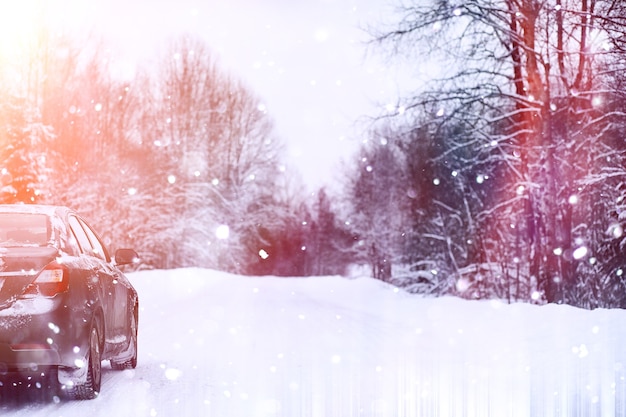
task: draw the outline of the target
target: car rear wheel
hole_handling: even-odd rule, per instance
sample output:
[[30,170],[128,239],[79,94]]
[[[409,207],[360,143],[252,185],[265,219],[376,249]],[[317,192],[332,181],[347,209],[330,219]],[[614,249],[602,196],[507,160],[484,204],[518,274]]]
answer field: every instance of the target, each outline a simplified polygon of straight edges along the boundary
[[88,400],[96,398],[101,388],[101,347],[98,329],[94,326],[91,330],[89,336],[89,349],[87,361],[87,373],[84,381],[74,381],[70,384],[65,384],[65,390],[66,394],[70,399],[81,400]]
[[136,307],[133,314],[131,314],[130,320],[129,331],[131,340],[130,341],[130,347],[133,353],[131,358],[121,362],[114,359],[110,359],[111,368],[115,370],[119,370],[132,369],[136,368],[137,364],[138,329],[137,322],[137,318],[138,308]]

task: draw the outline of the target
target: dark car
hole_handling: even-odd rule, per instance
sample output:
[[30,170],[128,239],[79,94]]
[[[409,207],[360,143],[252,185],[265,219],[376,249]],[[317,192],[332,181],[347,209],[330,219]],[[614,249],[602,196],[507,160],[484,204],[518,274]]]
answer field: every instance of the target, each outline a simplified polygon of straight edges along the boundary
[[112,368],[119,370],[137,367],[137,353],[138,294],[117,266],[137,262],[137,253],[131,249],[119,249],[112,259],[102,240],[76,212],[64,207],[33,205],[0,205],[0,381],[16,378],[43,378],[69,399],[91,399],[97,397],[101,384],[101,361],[109,360]]

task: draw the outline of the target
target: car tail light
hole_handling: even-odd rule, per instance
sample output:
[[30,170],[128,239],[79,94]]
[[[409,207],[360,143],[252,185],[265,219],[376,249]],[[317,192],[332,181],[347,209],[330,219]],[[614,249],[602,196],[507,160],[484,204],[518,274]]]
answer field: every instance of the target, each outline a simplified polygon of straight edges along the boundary
[[53,262],[45,267],[39,274],[35,280],[30,284],[26,291],[26,295],[34,295],[39,294],[48,297],[52,297],[67,290],[69,286],[68,272],[66,268],[55,262]]

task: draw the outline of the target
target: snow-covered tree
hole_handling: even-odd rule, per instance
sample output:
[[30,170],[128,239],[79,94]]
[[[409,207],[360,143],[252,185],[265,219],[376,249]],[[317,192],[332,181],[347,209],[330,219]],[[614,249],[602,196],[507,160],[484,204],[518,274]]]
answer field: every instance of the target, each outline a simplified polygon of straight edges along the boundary
[[44,199],[49,192],[51,170],[47,159],[53,156],[46,151],[54,138],[53,128],[43,124],[36,108],[32,108],[27,100],[5,95],[0,101],[0,179],[1,183],[0,198],[1,203],[37,203]]
[[338,212],[335,207],[338,199],[333,197],[322,187],[315,193],[313,202],[302,225],[303,247],[305,251],[306,267],[303,275],[345,275],[349,266],[356,261],[354,246],[356,242],[349,224],[338,218]]
[[[400,8],[403,17],[394,26],[375,35],[377,44],[439,69],[434,80],[403,102],[399,114],[419,114],[417,127],[429,127],[430,131],[445,132],[445,126],[464,126],[463,135],[447,136],[448,150],[468,150],[466,172],[491,169],[503,186],[487,200],[488,204],[472,214],[474,224],[484,226],[490,221],[499,227],[480,227],[472,240],[495,243],[478,249],[488,260],[501,256],[506,265],[517,265],[530,282],[536,282],[546,301],[578,303],[570,290],[589,277],[589,264],[606,262],[592,252],[589,230],[607,222],[603,220],[592,227],[588,224],[590,208],[606,194],[597,180],[610,172],[615,176],[624,176],[624,170],[620,163],[623,146],[613,141],[613,131],[623,131],[624,113],[607,104],[623,101],[623,92],[614,81],[624,72],[624,7],[621,2],[594,0],[471,0],[458,3],[447,1],[404,3]],[[603,219],[609,218],[615,207],[605,207],[597,214]]]
[[351,203],[352,203],[351,226],[359,237],[360,261],[370,265],[374,277],[384,280],[391,280],[392,266],[399,263],[403,245],[408,235],[404,233],[412,227],[406,223],[409,219],[407,210],[411,194],[407,186],[406,169],[406,159],[395,141],[395,138],[386,133],[375,133],[373,139],[364,147],[356,162],[356,168],[353,181],[347,185]]
[[[142,84],[150,88],[141,101],[145,115],[139,123],[138,144],[143,155],[142,174],[145,186],[154,197],[155,227],[151,229],[159,238],[158,245],[171,253],[165,266],[170,267],[192,264],[238,272],[248,272],[248,266],[257,263],[260,251],[267,245],[260,230],[280,227],[280,212],[273,197],[281,183],[280,177],[285,175],[280,163],[281,146],[273,131],[272,123],[261,101],[242,83],[224,71],[213,54],[201,40],[182,36],[172,42],[161,59],[157,74],[146,74]],[[168,227],[163,228],[163,219],[168,219]],[[152,248],[155,253],[163,249]]]

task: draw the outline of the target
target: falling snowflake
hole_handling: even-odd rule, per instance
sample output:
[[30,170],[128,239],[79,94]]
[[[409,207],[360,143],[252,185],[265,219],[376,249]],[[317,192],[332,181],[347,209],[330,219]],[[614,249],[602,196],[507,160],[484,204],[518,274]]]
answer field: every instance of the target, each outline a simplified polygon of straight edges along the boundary
[[573,255],[572,255],[574,259],[579,260],[583,258],[587,255],[588,251],[587,247],[583,246],[574,250]]
[[215,233],[217,238],[221,240],[224,240],[229,238],[230,232],[229,226],[225,225],[221,225],[216,228],[216,232]]
[[178,379],[179,379],[182,374],[183,373],[179,370],[174,368],[167,368],[165,372],[165,376],[167,380],[174,381]]

